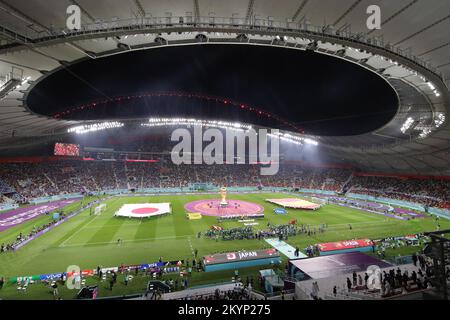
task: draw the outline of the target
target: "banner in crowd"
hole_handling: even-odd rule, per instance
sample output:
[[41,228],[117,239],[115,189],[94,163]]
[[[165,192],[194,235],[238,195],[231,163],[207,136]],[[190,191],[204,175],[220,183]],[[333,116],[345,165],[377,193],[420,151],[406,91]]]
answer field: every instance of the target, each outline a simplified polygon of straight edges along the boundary
[[334,195],[338,194],[334,191],[323,190],[313,189],[302,189],[304,188],[297,190],[302,193],[310,193],[326,195]]
[[69,200],[59,201],[48,203],[43,205],[39,205],[20,208],[6,213],[3,213],[0,217],[0,232],[27,221],[35,218],[39,216],[64,207],[78,200],[79,199],[73,199]]
[[8,204],[0,204],[0,211],[6,211],[18,208],[20,206],[17,204],[12,204],[6,203]]
[[247,251],[243,251],[224,253],[216,254],[204,257],[204,263],[206,267],[206,265],[228,263],[239,262],[244,261],[262,259],[280,257],[279,252],[275,249],[267,249],[265,250]]
[[446,209],[434,208],[429,208],[428,212],[432,214],[446,219],[450,219],[450,210]]
[[379,202],[388,204],[407,208],[423,212],[425,212],[425,209],[423,205],[406,201],[393,199],[384,198],[380,197],[376,197],[368,195],[358,194],[352,193],[348,193],[347,195],[348,197],[353,198],[371,201]]
[[318,244],[319,250],[322,252],[334,251],[339,250],[345,250],[364,247],[370,247],[374,244],[371,240],[367,239],[361,239],[359,240],[351,240],[345,241],[333,242]]
[[39,204],[56,201],[71,199],[77,199],[77,200],[83,197],[84,196],[80,193],[76,193],[72,194],[69,194],[57,195],[45,197],[34,198],[30,200],[30,203],[33,204]]
[[[143,270],[161,268],[167,273],[174,272],[179,269],[170,266],[182,264],[184,263],[184,260],[175,260],[177,261],[161,262],[157,262],[149,264],[129,265],[124,265],[117,267],[102,267],[101,269],[102,273],[114,272],[118,272],[122,270],[132,270],[136,269]],[[73,272],[58,272],[60,273],[44,274],[40,275],[24,276],[10,278],[9,281],[12,283],[27,281],[53,281],[73,275]],[[88,269],[84,270],[81,270],[81,275],[84,277],[88,277],[96,275],[97,271],[94,269]]]

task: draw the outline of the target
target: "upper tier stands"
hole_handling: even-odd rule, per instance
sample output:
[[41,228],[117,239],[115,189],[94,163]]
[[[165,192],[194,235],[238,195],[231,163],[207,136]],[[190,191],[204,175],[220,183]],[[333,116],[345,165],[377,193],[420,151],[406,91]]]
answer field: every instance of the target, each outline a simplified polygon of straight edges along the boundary
[[206,182],[230,187],[237,186],[249,186],[298,188],[322,190],[341,192],[347,191],[410,201],[419,203],[433,207],[448,207],[450,202],[450,180],[428,180],[353,176],[353,171],[346,169],[306,167],[290,164],[282,165],[277,175],[271,176],[260,176],[259,165],[174,165],[169,159],[155,163],[64,160],[35,163],[4,163],[0,165],[0,194],[16,193],[7,197],[18,200],[22,197],[29,199],[42,196],[114,189],[187,187],[191,184],[197,182]]

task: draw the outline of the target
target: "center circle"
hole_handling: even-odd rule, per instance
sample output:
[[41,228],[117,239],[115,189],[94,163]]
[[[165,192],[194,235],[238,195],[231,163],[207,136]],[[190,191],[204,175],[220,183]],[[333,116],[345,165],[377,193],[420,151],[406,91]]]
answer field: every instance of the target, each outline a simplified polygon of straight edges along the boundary
[[144,208],[139,208],[132,210],[132,213],[139,214],[148,214],[157,212],[158,210],[157,208],[147,207],[142,207]]
[[263,214],[264,209],[260,204],[239,200],[227,199],[227,206],[223,207],[221,204],[221,199],[205,199],[187,203],[184,208],[189,212],[196,212],[206,216],[245,216],[249,217]]

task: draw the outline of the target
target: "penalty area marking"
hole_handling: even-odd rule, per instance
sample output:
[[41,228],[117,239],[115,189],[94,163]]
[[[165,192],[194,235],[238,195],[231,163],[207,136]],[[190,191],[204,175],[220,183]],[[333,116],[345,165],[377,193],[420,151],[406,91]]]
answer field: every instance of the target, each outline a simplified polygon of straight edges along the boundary
[[84,229],[96,219],[101,216],[99,215],[95,215],[93,219],[76,231],[58,246],[59,247],[63,247],[67,246],[65,244],[81,231]]

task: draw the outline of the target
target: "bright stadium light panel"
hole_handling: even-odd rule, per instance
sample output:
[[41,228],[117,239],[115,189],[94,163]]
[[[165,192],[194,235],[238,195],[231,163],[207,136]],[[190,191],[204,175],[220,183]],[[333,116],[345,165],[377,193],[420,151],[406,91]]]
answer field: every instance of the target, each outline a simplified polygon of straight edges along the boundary
[[96,123],[87,125],[83,125],[70,128],[66,131],[69,133],[84,134],[86,133],[100,131],[113,128],[119,128],[124,126],[124,124],[120,122],[114,121],[116,122],[108,122]]
[[427,82],[428,85],[430,89],[434,91],[436,89],[434,85],[430,82]]
[[277,137],[282,141],[283,141],[297,145],[302,145],[307,144],[317,146],[319,143],[315,140],[294,135],[288,133],[284,133],[276,132],[275,133],[271,133],[267,135],[270,137]]
[[314,140],[307,138],[303,140],[306,142],[304,143],[310,144],[316,146],[318,145],[318,142]]
[[423,139],[424,138],[425,138],[431,133],[431,129],[427,128],[425,128],[419,135],[419,137]]
[[244,131],[252,129],[252,126],[235,122],[205,120],[181,118],[150,118],[148,123],[142,123],[141,126],[146,127],[174,126],[184,125],[185,126],[205,126],[231,130],[236,131]]
[[441,113],[437,115],[435,121],[434,119],[435,125],[435,127],[438,128],[445,122],[445,118],[446,119],[444,114],[442,113]]
[[411,127],[414,122],[414,119],[411,117],[409,117],[404,123],[401,128],[402,129],[400,129],[403,134],[405,134]]

